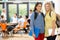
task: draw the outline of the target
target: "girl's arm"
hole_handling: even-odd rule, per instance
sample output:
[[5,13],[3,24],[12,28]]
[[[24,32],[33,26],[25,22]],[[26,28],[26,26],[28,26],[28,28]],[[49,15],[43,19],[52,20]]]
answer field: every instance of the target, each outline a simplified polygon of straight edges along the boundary
[[34,21],[34,12],[31,16],[30,26],[32,33],[33,35],[34,33],[34,23],[33,25]]
[[52,33],[51,35],[54,36],[55,35],[56,23],[56,14],[55,13],[51,16],[53,17],[52,20],[53,20],[52,23],[52,30],[53,28]]

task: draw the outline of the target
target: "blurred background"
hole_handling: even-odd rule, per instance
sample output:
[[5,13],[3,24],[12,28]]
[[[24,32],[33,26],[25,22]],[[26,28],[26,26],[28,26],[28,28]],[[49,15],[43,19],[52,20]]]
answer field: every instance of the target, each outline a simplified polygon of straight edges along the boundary
[[[29,10],[32,10],[33,11],[35,5],[37,2],[42,2],[44,4],[45,2],[47,2],[47,1],[51,1],[55,3],[55,11],[57,14],[60,15],[60,0],[0,0],[0,16],[3,9],[6,9],[6,15],[7,15],[7,22],[10,22],[10,20],[9,20],[15,13],[17,13],[17,16],[23,16],[24,17],[25,15],[29,15]],[[19,37],[16,37],[16,39],[14,37],[13,40],[19,40],[20,38]],[[23,37],[21,38],[21,40],[25,40],[25,38],[23,38],[24,37],[24,34]],[[29,40],[29,39],[31,40],[33,40],[33,38],[30,39],[30,37],[27,39],[26,40]],[[25,35],[26,36],[26,38],[28,37],[28,35]],[[1,38],[1,40],[5,40]],[[12,38],[10,38],[10,40],[12,40]],[[42,11],[44,11],[44,8],[43,9]],[[19,36],[19,35],[16,34],[17,36]],[[6,39],[6,40],[9,40],[9,39]],[[60,39],[57,39],[57,40],[60,40]],[[60,19],[60,16],[59,16]],[[44,7],[44,6],[43,7]],[[21,36],[21,35],[20,36]],[[60,37],[59,37],[60,38]]]
[[[60,15],[60,5],[59,4],[60,0],[0,0],[0,15],[1,13],[3,8],[5,8],[7,13],[7,15],[10,15],[6,18],[9,19],[7,18],[12,17],[14,13],[17,13],[19,15],[23,15],[21,16],[28,15],[29,14],[29,10],[32,9],[33,10],[36,2],[42,2],[43,3],[47,1],[53,1],[55,4],[55,9],[56,13]],[[9,21],[10,20],[8,20],[8,21]]]

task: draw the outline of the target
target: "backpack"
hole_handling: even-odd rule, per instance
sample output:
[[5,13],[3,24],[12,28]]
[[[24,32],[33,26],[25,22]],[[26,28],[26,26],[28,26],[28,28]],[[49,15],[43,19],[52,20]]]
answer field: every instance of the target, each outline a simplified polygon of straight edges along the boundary
[[56,14],[56,24],[59,29],[60,25],[60,18],[59,20],[60,16],[60,15]]
[[[56,14],[56,24],[59,29],[60,25],[60,20],[58,16],[60,15]],[[51,13],[50,15],[51,11],[49,14],[50,18],[51,17]]]
[[[38,15],[38,13],[36,12],[34,12],[34,19],[35,21]],[[45,17],[43,13],[41,11],[41,15],[43,16],[43,19]]]

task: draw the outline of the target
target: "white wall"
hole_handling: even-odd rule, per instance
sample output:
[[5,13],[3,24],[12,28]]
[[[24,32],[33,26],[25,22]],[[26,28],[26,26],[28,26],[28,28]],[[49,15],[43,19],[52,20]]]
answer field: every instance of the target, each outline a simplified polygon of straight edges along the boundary
[[60,16],[60,0],[53,0],[53,1],[55,4],[55,8],[56,14],[57,12]]

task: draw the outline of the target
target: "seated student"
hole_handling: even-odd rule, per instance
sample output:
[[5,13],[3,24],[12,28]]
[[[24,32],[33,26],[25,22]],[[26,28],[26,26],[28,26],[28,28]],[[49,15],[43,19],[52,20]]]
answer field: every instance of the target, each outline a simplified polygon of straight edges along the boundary
[[6,19],[5,21],[3,14],[1,17],[1,21],[0,19],[1,23],[0,24],[2,25],[0,25],[3,31],[7,30],[6,29],[7,24],[6,26]]
[[23,24],[23,28],[25,31],[25,33],[27,33],[27,29],[26,28],[28,27],[26,26],[30,24],[28,23],[27,19],[28,21],[28,16],[25,16],[25,20]]
[[22,17],[23,16],[18,16],[18,22]]
[[14,33],[18,32],[20,29],[21,28],[23,28],[23,31],[24,29],[26,34],[27,32],[27,28],[26,30],[28,22],[27,21],[27,15],[24,20],[26,21],[22,22],[21,23],[21,19],[20,21],[16,27],[14,29]]
[[29,17],[27,21],[28,21],[29,25],[30,23],[30,21],[33,10],[31,8],[29,11],[29,16],[27,17]]
[[1,15],[0,25],[2,29],[3,34],[4,32],[4,37],[6,35],[6,31],[7,27],[6,20],[5,20],[3,15]]
[[17,14],[13,14],[15,15],[11,18],[11,23],[18,23],[18,21]]
[[32,10],[31,8],[29,11],[29,20],[31,16],[33,11]]
[[18,25],[13,29],[15,34],[16,33],[21,29],[19,28],[23,28],[24,18],[21,16],[20,16],[18,21]]
[[22,26],[25,20],[21,15],[18,21],[19,24],[21,21],[22,24]]
[[13,14],[15,15],[11,18],[10,23],[14,24],[13,25],[14,28],[18,23],[18,21],[17,14]]

